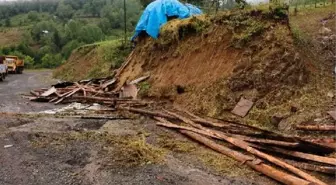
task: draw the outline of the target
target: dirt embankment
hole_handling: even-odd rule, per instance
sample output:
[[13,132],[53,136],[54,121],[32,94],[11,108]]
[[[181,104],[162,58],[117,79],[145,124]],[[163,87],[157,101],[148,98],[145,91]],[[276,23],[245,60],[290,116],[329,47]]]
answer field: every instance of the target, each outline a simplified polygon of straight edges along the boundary
[[[173,101],[175,105],[181,106],[192,111],[218,117],[228,117],[230,112],[242,96],[253,101],[257,104],[246,119],[248,123],[278,127],[277,123],[272,123],[272,116],[276,114],[280,117],[290,117],[292,105],[299,109],[315,107],[316,110],[333,101],[325,98],[325,94],[316,91],[317,87],[312,85],[316,79],[310,70],[318,68],[306,57],[301,55],[299,50],[295,47],[287,14],[281,9],[275,9],[270,11],[248,11],[228,12],[212,17],[194,17],[184,20],[175,20],[170,22],[162,28],[159,40],[144,38],[140,39],[131,62],[121,76],[121,84],[147,73],[151,75],[148,84],[143,84],[146,88],[145,97],[156,98],[165,98]],[[332,77],[325,77],[324,86],[319,88],[326,92],[332,90]],[[321,104],[311,101],[317,96],[321,97]],[[301,122],[295,118],[288,118],[296,121]]]
[[[243,122],[273,128],[290,129],[290,125],[325,116],[327,111],[333,103],[334,98],[326,95],[334,92],[334,78],[331,70],[331,62],[326,62],[324,53],[329,53],[330,48],[327,52],[321,52],[307,42],[302,42],[304,33],[310,30],[314,30],[314,36],[308,37],[317,41],[321,37],[318,31],[321,27],[320,19],[328,18],[327,27],[334,22],[335,17],[330,18],[329,13],[312,20],[307,28],[315,29],[303,29],[302,15],[288,17],[284,9],[275,9],[267,11],[252,10],[229,12],[224,12],[212,17],[204,16],[193,17],[185,20],[174,20],[163,26],[158,40],[147,38],[140,38],[135,49],[130,62],[121,75],[120,85],[128,81],[147,74],[151,75],[147,82],[140,84],[140,94],[145,98],[171,100],[174,104],[200,114],[222,118],[237,119],[229,113],[242,96],[253,101],[255,105]],[[67,62],[53,73],[56,78],[73,81],[85,78],[100,77],[113,75],[113,70],[119,66],[128,53],[118,49],[118,44],[111,42],[106,42],[86,46],[75,51]],[[319,9],[309,10],[308,16]],[[294,112],[290,110],[298,110]]]

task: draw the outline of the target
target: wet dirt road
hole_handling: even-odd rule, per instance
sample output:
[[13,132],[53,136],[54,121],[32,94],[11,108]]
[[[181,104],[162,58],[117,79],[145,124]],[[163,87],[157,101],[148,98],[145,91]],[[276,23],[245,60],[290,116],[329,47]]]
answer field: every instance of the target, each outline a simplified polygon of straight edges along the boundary
[[52,71],[48,70],[37,70],[35,71],[26,71],[22,74],[9,74],[4,82],[0,82],[0,112],[33,112],[45,110],[54,107],[53,105],[30,102],[28,99],[22,97],[23,94],[29,94],[30,91],[39,88],[48,87],[58,81],[52,78]]

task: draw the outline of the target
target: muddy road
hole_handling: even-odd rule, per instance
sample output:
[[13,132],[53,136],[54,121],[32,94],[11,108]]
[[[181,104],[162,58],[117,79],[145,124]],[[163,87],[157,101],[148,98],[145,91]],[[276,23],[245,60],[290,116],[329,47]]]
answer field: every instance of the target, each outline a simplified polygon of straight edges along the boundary
[[54,106],[49,104],[44,104],[31,102],[26,99],[22,98],[22,94],[27,94],[31,90],[44,87],[48,87],[52,84],[56,83],[58,81],[52,78],[52,71],[48,70],[42,71],[26,71],[22,74],[9,74],[4,82],[0,82],[0,112],[33,112],[40,111],[52,108]]
[[33,89],[47,87],[56,82],[51,76],[51,71],[28,71],[21,75],[10,75],[5,82],[0,83],[0,185],[126,185],[202,185],[206,184],[217,185],[241,185],[264,184],[275,184],[271,180],[254,172],[229,158],[224,157],[189,140],[174,132],[157,127],[152,120],[134,115],[127,117],[124,113],[116,112],[109,113],[109,116],[124,116],[125,119],[107,120],[95,120],[64,117],[60,118],[54,115],[38,115],[24,114],[28,112],[37,112],[55,108],[53,104],[43,103],[34,103],[20,97]]

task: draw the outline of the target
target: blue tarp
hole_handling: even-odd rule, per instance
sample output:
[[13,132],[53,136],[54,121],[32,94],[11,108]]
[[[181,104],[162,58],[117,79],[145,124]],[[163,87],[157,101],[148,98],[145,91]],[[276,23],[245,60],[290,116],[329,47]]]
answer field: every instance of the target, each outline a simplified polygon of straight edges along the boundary
[[194,5],[187,3],[184,5],[187,6],[189,10],[191,15],[198,15],[203,13],[199,8]]
[[158,38],[160,27],[168,21],[168,17],[175,16],[181,19],[187,18],[193,15],[203,14],[201,10],[195,6],[191,4],[184,4],[176,0],[155,0],[147,6],[139,20],[135,30],[135,34],[132,38],[132,40],[138,36],[142,31],[146,31],[148,35],[154,38]]

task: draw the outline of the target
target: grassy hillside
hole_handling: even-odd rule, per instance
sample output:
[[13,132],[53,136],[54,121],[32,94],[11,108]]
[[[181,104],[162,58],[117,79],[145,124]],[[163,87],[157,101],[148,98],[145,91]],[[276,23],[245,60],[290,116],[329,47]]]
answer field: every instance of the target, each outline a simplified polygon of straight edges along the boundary
[[117,68],[121,65],[125,58],[129,53],[129,48],[124,48],[120,40],[111,40],[82,46],[74,50],[68,61],[54,71],[54,77],[60,79],[69,81],[73,81],[90,78],[105,77],[113,75],[113,70]]

